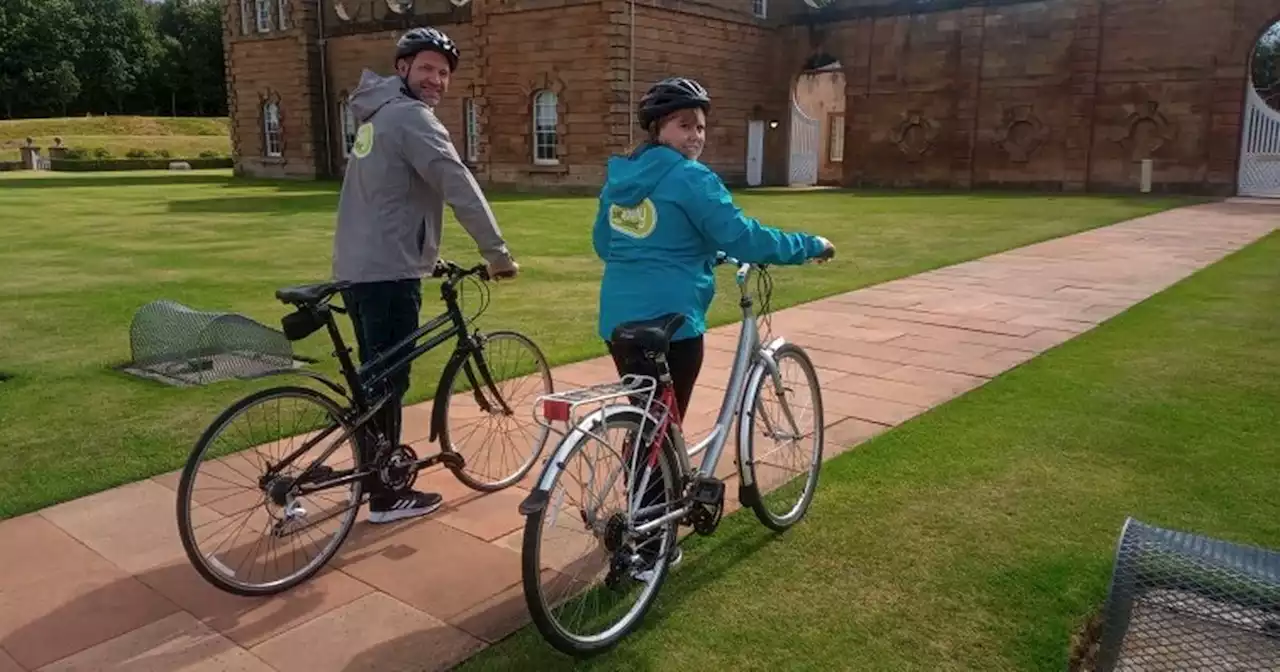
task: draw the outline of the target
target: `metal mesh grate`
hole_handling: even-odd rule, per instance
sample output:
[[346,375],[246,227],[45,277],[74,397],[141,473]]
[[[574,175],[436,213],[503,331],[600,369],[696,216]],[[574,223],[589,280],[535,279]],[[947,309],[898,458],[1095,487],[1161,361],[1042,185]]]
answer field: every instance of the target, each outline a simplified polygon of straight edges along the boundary
[[1104,614],[1095,670],[1156,672],[1280,670],[1280,553],[1151,526],[1129,518],[1124,528],[1118,547],[1111,587]]
[[299,366],[302,362],[293,356],[291,344],[283,333],[238,314],[197,311],[172,301],[158,299],[137,310],[130,327],[131,361],[122,368],[127,373],[179,386],[202,385],[225,379],[248,377],[274,370]]

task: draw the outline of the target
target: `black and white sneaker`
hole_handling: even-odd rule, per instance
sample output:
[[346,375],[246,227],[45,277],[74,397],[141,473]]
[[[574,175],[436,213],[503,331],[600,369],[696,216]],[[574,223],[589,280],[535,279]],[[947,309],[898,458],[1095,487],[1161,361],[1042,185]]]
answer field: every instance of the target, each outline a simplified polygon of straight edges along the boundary
[[442,496],[436,493],[426,493],[409,490],[404,492],[370,495],[370,510],[368,521],[375,524],[389,523],[398,520],[426,515],[435,511],[442,505],[443,500]]

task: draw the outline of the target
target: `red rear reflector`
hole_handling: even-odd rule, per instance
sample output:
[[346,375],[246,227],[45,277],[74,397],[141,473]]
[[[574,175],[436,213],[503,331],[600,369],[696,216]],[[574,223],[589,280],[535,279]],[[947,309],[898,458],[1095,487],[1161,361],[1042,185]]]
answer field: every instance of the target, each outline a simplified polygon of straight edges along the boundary
[[569,402],[561,400],[548,399],[544,401],[544,414],[549,421],[557,421],[568,422],[570,413],[570,406]]

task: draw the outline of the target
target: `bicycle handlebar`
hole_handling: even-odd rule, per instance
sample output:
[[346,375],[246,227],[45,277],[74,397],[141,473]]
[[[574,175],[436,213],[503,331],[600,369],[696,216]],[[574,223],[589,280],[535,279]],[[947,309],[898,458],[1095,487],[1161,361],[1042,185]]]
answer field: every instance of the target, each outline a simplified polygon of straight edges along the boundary
[[465,269],[459,265],[446,259],[440,258],[437,262],[431,273],[431,277],[436,278],[448,276],[449,280],[456,281],[471,275],[478,275],[481,279],[487,281],[490,279],[486,265],[481,264]]

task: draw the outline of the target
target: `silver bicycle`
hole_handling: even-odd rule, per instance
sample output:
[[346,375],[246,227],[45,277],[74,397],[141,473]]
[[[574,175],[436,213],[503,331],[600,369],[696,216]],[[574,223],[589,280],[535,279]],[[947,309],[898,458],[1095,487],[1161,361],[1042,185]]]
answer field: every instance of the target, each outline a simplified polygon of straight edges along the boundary
[[[778,337],[763,343],[748,279],[756,273],[766,326],[772,282],[764,265],[746,264],[721,254],[716,262],[738,265],[737,284],[741,291],[741,328],[730,378],[716,422],[707,437],[688,447],[666,358],[670,340],[685,320],[678,314],[618,326],[613,342],[637,346],[646,353],[638,373],[614,382],[540,396],[533,412],[539,423],[563,436],[531,493],[518,507],[526,519],[522,551],[523,589],[533,621],[543,636],[557,649],[573,655],[590,655],[612,647],[639,624],[660,588],[672,563],[678,561],[677,530],[682,524],[703,535],[712,535],[723,517],[726,483],[716,476],[717,464],[736,420],[738,498],[770,529],[783,532],[803,518],[814,496],[822,463],[824,414],[815,366],[803,349]],[[780,458],[782,451],[810,447],[808,457]],[[774,442],[773,450],[757,450],[758,435]],[[781,487],[769,488],[761,482],[779,476]],[[796,381],[787,379],[791,365],[801,373]],[[808,393],[794,392],[799,382],[808,383]],[[694,469],[691,459],[704,452],[701,465]],[[780,412],[768,413],[770,397]],[[563,432],[552,423],[565,423]]]

